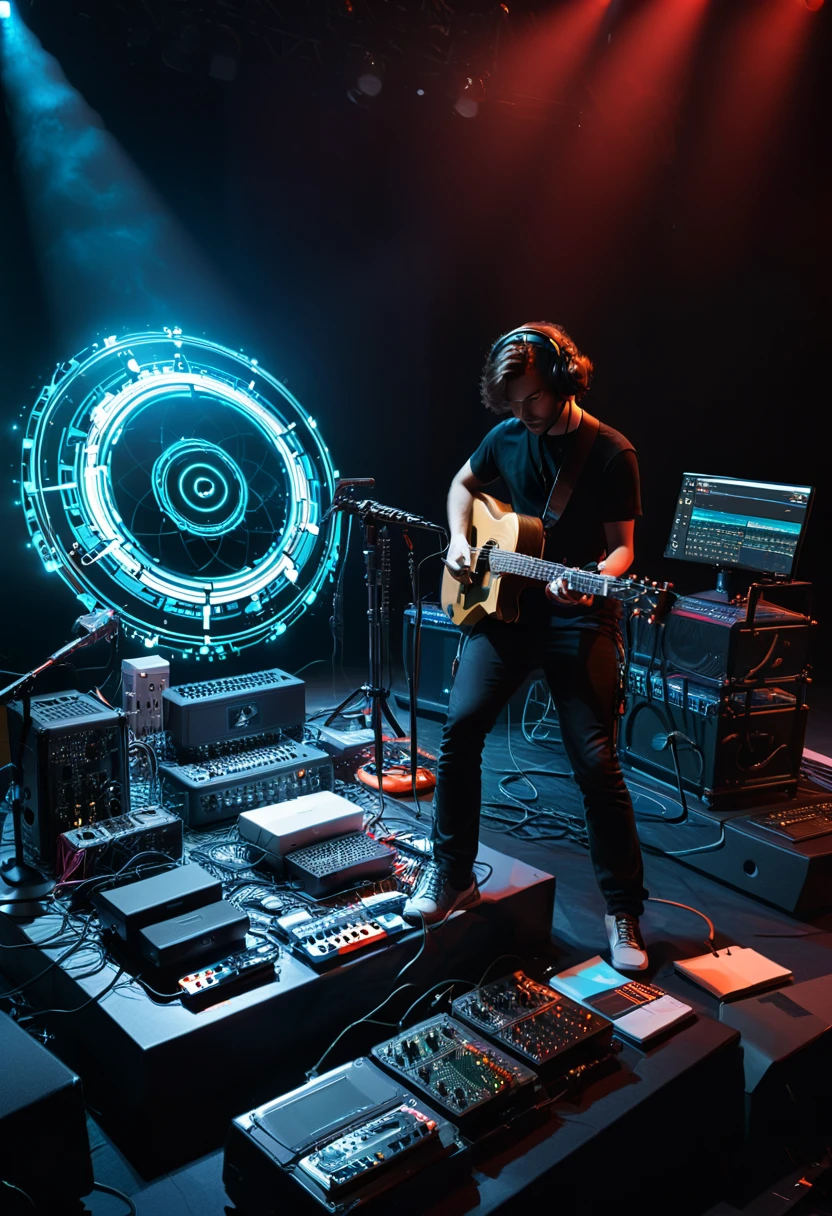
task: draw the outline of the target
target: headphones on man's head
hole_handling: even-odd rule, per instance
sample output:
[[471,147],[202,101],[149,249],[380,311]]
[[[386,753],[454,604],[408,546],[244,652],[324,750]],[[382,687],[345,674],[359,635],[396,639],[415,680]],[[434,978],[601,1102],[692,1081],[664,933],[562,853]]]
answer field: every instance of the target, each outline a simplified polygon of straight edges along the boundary
[[555,397],[564,399],[573,395],[576,387],[572,367],[572,358],[549,333],[531,326],[524,326],[501,337],[493,346],[488,358],[490,364],[507,346],[518,343],[525,343],[539,348],[545,357],[535,364]]

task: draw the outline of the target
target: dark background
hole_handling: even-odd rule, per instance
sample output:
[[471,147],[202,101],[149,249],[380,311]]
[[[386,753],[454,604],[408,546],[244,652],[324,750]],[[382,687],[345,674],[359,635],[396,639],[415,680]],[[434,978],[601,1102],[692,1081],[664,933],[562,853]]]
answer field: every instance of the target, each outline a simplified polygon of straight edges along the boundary
[[[442,520],[447,484],[492,422],[478,401],[478,376],[485,352],[498,333],[532,318],[562,322],[597,365],[588,407],[632,439],[642,462],[644,516],[636,531],[637,571],[692,591],[713,585],[711,570],[661,559],[683,470],[811,483],[819,488],[799,574],[816,584],[820,668],[830,649],[828,534],[832,519],[827,431],[829,231],[828,136],[830,7],[806,17],[814,23],[766,139],[766,161],[750,199],[720,227],[719,180],[698,181],[717,229],[696,224],[694,149],[727,70],[756,88],[747,61],[726,62],[729,17],[761,7],[745,0],[711,4],[680,107],[670,114],[636,209],[619,214],[615,181],[604,181],[605,147],[627,161],[626,133],[605,131],[588,90],[589,68],[541,121],[486,103],[470,122],[454,113],[444,83],[417,62],[394,63],[377,104],[364,108],[348,101],[349,69],[344,63],[275,63],[244,42],[238,79],[231,85],[165,68],[153,44],[129,48],[123,9],[49,0],[24,10],[26,20],[192,241],[213,286],[208,292],[171,266],[156,316],[119,291],[119,267],[110,267],[107,293],[81,278],[56,301],[30,216],[9,115],[0,115],[0,256],[2,260],[0,421],[8,444],[8,480],[17,476],[18,452],[10,424],[33,403],[42,377],[99,333],[177,324],[253,354],[288,386],[316,418],[341,473],[375,476],[378,499]],[[66,640],[78,606],[57,576],[46,575],[32,552],[12,485],[0,499],[3,665],[23,671]],[[324,601],[266,651],[246,652],[242,665],[296,667],[329,653],[328,604]],[[347,658],[363,657],[362,595],[357,547],[347,577]],[[610,43],[600,38],[590,63],[598,67],[640,8],[616,3]],[[580,152],[584,138],[601,150],[591,175]],[[397,608],[408,596],[400,556]],[[425,590],[436,587],[436,565],[426,567]]]

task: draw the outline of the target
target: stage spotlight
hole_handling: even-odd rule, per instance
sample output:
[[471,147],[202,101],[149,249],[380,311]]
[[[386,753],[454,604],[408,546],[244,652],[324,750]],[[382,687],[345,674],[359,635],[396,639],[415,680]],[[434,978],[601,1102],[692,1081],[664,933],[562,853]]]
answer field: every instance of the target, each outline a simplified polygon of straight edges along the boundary
[[358,75],[356,83],[360,92],[368,97],[373,98],[379,95],[383,87],[383,69],[378,60],[372,56],[368,56],[364,70]]
[[0,20],[7,19],[11,17],[11,5],[9,0],[0,0]]
[[480,105],[485,99],[485,87],[483,78],[478,76],[465,76],[463,80],[454,106],[456,113],[465,118],[474,118],[478,114]]
[[354,71],[355,84],[347,89],[347,96],[350,101],[362,108],[368,108],[380,94],[383,88],[385,71],[382,59],[371,52],[365,52]]
[[233,83],[237,78],[241,53],[240,41],[236,33],[226,25],[195,21],[188,16],[175,30],[162,46],[161,57],[166,66],[183,74],[206,74],[213,79],[226,83]]

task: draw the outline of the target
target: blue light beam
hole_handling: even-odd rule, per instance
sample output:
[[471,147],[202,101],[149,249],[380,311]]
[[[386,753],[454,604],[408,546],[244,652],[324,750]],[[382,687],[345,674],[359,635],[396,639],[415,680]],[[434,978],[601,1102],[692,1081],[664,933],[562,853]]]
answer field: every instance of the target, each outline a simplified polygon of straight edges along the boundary
[[4,23],[0,45],[0,78],[18,150],[18,166],[43,277],[61,340],[74,349],[106,314],[145,324],[148,317],[186,316],[194,328],[211,328],[233,322],[234,307],[186,235],[95,112],[67,80],[55,58],[48,54],[15,10],[14,19]]

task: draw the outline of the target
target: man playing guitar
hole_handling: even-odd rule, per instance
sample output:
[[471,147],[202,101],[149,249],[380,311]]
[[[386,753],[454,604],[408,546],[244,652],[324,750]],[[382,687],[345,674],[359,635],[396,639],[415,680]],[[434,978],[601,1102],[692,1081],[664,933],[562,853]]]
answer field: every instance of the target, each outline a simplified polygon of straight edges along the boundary
[[[576,593],[563,581],[527,585],[520,595],[518,620],[501,620],[492,615],[478,621],[464,641],[444,729],[435,800],[434,858],[407,904],[403,915],[416,922],[435,923],[480,899],[472,868],[477,855],[481,796],[481,758],[485,739],[500,711],[533,669],[543,668],[557,710],[564,746],[584,801],[591,858],[607,911],[605,923],[615,967],[642,971],[648,962],[639,924],[644,899],[643,866],[632,804],[618,764],[614,740],[620,689],[620,605],[615,599]],[[472,556],[469,540],[475,496],[482,487],[501,478],[514,511],[548,522],[544,557],[578,568],[594,563],[605,576],[622,576],[632,564],[634,520],[640,513],[639,474],[635,450],[620,433],[588,416],[578,403],[589,387],[593,366],[560,326],[537,321],[505,335],[492,347],[481,377],[484,406],[502,418],[453,479],[447,501],[451,538],[445,564],[460,584],[471,584]],[[560,469],[571,469],[574,483],[559,516],[550,514]],[[578,461],[568,453],[577,443],[582,454]]]

